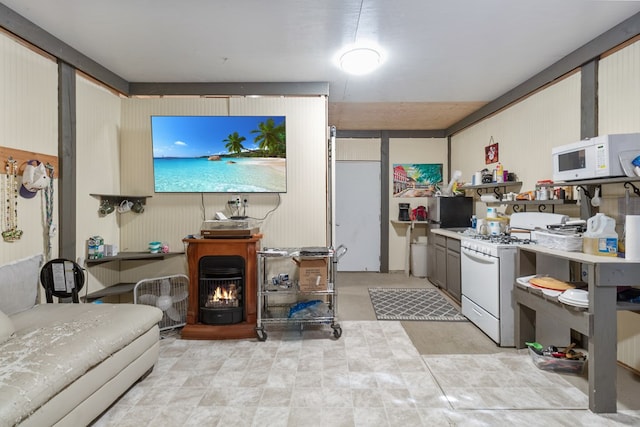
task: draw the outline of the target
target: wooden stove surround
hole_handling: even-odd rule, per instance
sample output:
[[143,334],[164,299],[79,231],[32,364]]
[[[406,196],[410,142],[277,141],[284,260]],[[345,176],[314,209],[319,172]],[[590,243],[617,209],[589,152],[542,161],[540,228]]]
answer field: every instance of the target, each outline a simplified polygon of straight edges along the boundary
[[[256,333],[255,329],[257,320],[257,252],[259,251],[262,235],[257,234],[247,238],[183,239],[183,242],[187,243],[187,255],[189,275],[189,291],[186,324],[182,329],[181,336],[184,339],[214,340],[229,339],[256,338]],[[243,321],[238,323],[226,325],[211,325],[200,323],[199,318],[198,288],[199,284],[199,259],[206,256],[221,256],[223,255],[232,255],[244,257],[245,263],[245,276],[244,307]]]

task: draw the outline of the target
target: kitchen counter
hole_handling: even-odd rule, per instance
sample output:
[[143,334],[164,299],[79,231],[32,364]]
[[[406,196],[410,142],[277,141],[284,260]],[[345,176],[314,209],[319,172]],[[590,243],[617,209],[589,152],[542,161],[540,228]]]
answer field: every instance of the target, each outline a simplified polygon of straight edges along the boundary
[[441,235],[443,236],[460,240],[465,236],[463,232],[469,229],[466,227],[461,227],[457,228],[432,228],[430,233]]

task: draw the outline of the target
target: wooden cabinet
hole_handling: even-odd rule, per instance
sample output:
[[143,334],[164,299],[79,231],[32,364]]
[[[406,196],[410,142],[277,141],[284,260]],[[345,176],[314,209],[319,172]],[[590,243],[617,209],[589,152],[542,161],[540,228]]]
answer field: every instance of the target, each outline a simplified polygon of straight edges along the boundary
[[[447,286],[446,253],[446,245],[440,245],[436,243],[435,248],[435,270],[433,276],[433,280],[434,284],[439,287],[446,290]],[[446,237],[442,239],[446,241]]]
[[428,267],[427,274],[430,281],[435,285],[446,292],[453,298],[459,302],[461,297],[461,281],[460,258],[460,240],[456,238],[444,236],[439,234],[430,233],[428,252]]
[[461,274],[460,251],[460,240],[451,238],[447,238],[446,269],[446,277],[447,291],[452,297],[458,301],[461,299]]

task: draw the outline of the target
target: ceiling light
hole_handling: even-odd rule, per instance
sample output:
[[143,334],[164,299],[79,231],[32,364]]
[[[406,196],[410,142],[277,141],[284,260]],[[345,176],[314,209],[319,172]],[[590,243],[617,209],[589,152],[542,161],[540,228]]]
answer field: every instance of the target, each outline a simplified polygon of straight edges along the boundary
[[349,50],[342,54],[339,58],[339,65],[345,72],[356,75],[363,75],[371,72],[377,68],[382,62],[382,55],[375,49],[368,47],[357,47]]

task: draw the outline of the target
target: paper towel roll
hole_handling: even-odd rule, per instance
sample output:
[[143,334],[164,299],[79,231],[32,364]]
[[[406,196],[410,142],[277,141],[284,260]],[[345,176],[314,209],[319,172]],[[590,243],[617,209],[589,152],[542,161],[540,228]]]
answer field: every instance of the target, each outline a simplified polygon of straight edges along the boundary
[[625,258],[629,260],[640,261],[640,215],[626,215],[625,220]]

